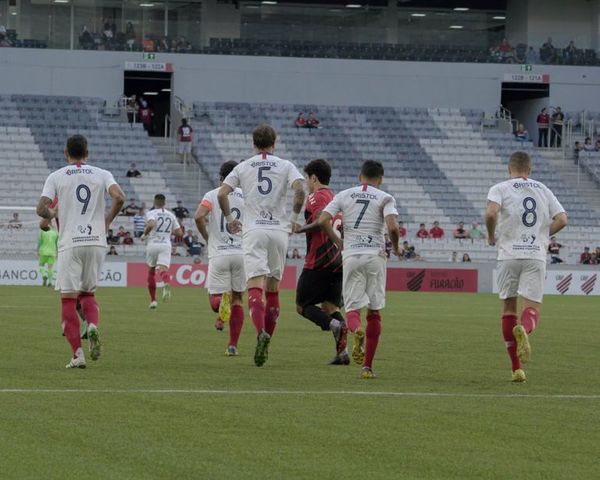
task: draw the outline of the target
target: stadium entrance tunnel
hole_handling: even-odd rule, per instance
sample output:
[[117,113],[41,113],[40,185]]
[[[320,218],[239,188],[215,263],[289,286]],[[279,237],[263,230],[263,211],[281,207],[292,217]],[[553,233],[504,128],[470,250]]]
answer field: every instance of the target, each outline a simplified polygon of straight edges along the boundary
[[540,112],[542,108],[549,108],[548,101],[550,93],[550,83],[507,82],[502,82],[501,104],[512,113],[512,118],[519,123],[523,123],[526,129],[529,133],[530,139],[537,139],[537,116]]
[[[147,129],[150,136],[163,136],[165,132],[165,123],[169,121],[171,112],[172,78],[172,72],[152,72],[130,71],[126,70],[124,73],[124,94],[128,97],[136,95],[140,109],[142,108],[142,101],[145,101],[153,114],[151,122]],[[168,136],[170,129],[170,125],[166,124]],[[139,116],[136,121],[140,121]]]

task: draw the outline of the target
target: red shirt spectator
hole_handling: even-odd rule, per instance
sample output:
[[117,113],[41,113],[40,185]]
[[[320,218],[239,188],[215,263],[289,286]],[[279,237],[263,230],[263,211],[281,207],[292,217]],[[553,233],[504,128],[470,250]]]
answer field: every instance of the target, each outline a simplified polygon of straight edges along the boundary
[[134,243],[134,241],[132,237],[131,236],[130,232],[126,232],[125,236],[123,239],[123,245],[133,245]]
[[407,233],[407,229],[404,226],[403,222],[399,222],[399,237],[402,238],[406,237]]
[[182,125],[179,127],[178,131],[179,141],[184,142],[190,142],[192,141],[192,137],[193,131],[192,127],[187,124],[187,119],[183,119],[182,121]]
[[589,250],[590,250],[589,247],[585,247],[583,253],[581,253],[580,258],[580,264],[591,264],[592,260],[592,255]]
[[150,131],[152,124],[152,117],[154,116],[154,112],[148,106],[147,102],[143,101],[142,106],[139,111],[139,116],[145,130]]
[[444,234],[444,230],[440,227],[439,228],[439,223],[440,222],[436,221],[433,223],[433,227],[430,230],[429,235],[430,233],[431,238],[438,239],[439,239],[443,238]]
[[550,118],[549,114],[547,113],[546,108],[543,108],[540,113],[537,117],[537,122],[539,130],[540,129],[547,129],[549,128]]
[[429,238],[429,233],[425,227],[425,224],[421,223],[419,229],[417,232],[416,235],[417,238]]
[[295,121],[295,126],[298,128],[302,128],[306,127],[306,119],[305,121],[303,112],[299,112],[298,116]]

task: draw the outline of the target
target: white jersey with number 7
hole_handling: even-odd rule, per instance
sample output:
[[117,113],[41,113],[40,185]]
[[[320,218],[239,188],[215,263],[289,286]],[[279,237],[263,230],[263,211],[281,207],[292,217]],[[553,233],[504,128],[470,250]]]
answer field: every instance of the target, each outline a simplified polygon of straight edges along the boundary
[[117,184],[113,176],[109,171],[86,164],[74,164],[62,168],[50,174],[47,178],[41,196],[53,199],[58,196],[58,218],[60,225],[58,251],[81,246],[97,246],[106,247],[105,204],[105,194],[111,186]]
[[389,215],[398,215],[395,200],[393,196],[379,189],[369,185],[363,184],[338,193],[323,211],[330,213],[332,217],[341,212],[343,217],[343,238],[344,247],[342,256],[366,254],[385,255],[385,240],[384,236],[385,218]]
[[549,242],[550,226],[554,217],[565,211],[551,190],[542,183],[530,178],[513,178],[494,185],[489,191],[487,199],[500,205],[499,217],[496,231],[498,254],[498,260],[519,259],[535,259],[545,261]]

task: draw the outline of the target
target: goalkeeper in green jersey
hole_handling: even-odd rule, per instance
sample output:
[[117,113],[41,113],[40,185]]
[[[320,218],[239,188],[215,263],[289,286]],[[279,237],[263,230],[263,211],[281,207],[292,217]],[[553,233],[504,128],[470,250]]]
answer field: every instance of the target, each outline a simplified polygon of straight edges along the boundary
[[48,229],[46,230],[41,229],[38,244],[39,269],[43,280],[43,286],[52,286],[53,276],[53,269],[57,256],[57,246],[59,235],[57,230],[50,225]]

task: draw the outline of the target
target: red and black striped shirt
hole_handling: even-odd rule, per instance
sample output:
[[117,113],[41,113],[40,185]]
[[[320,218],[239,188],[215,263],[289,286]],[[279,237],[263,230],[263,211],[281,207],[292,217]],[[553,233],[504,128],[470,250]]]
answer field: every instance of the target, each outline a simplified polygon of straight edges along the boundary
[[[305,260],[304,269],[308,270],[338,272],[342,270],[342,257],[341,252],[337,248],[329,239],[325,232],[318,230],[314,230],[306,233],[307,247],[307,252]],[[322,210],[333,200],[334,194],[330,189],[325,188],[317,191],[309,195],[306,201],[305,212],[305,219],[307,224],[316,221]],[[333,220],[334,229],[341,231],[342,226],[341,221],[341,215],[336,215]]]

